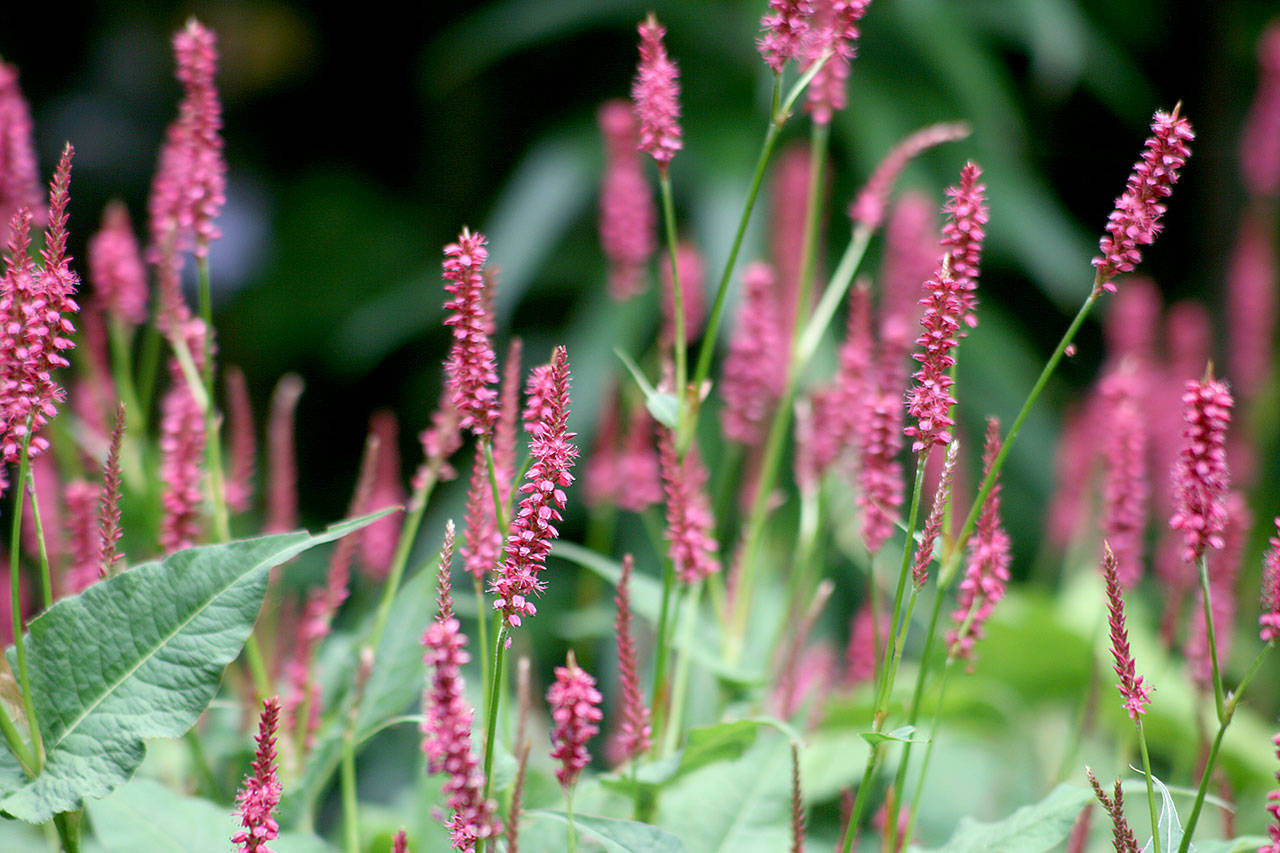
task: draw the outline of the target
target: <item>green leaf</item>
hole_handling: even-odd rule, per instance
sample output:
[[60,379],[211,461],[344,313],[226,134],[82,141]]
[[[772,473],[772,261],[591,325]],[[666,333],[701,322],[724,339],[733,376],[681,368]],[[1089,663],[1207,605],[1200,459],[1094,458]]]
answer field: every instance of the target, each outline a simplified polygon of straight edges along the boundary
[[678,422],[678,400],[674,395],[656,390],[649,382],[631,358],[619,348],[615,348],[614,352],[627,368],[645,396],[646,408],[657,422],[671,429],[676,429]]
[[[149,851],[181,853],[194,849],[231,849],[230,838],[240,827],[234,809],[205,800],[180,794],[151,779],[137,778],[118,789],[106,799],[90,801],[88,809],[97,840],[108,850],[145,849]],[[325,853],[335,849],[314,835],[299,833],[284,833],[270,845],[278,853]]]
[[928,741],[927,737],[915,734],[916,730],[914,726],[907,725],[889,732],[863,731],[858,734],[868,743],[873,746],[889,741],[905,743],[923,743]]
[[1064,783],[1057,786],[1040,802],[1020,808],[1004,819],[993,823],[982,823],[967,817],[961,819],[950,840],[941,849],[950,853],[985,853],[996,850],[1006,853],[1039,853],[1054,848],[1068,836],[1081,809],[1093,796],[1092,792],[1084,787]]
[[34,704],[47,758],[40,774],[0,801],[0,809],[27,822],[43,823],[57,813],[79,809],[85,797],[103,797],[127,780],[145,756],[144,737],[177,737],[189,729],[214,696],[225,666],[236,658],[254,626],[271,568],[314,546],[340,538],[380,517],[383,513],[334,526],[318,537],[299,532],[185,550],[97,583],[79,595],[58,602],[31,623],[26,647]]
[[[572,821],[579,838],[590,838],[598,842],[610,853],[682,853],[686,849],[679,838],[649,824],[587,815],[575,814]],[[552,820],[567,824],[568,818],[564,812],[547,810],[534,810],[525,813],[525,820]]]
[[[1174,853],[1178,850],[1182,840],[1183,832],[1176,807],[1168,787],[1161,781],[1153,775],[1151,779],[1153,785],[1160,795],[1162,802],[1161,810],[1158,819],[1160,836],[1164,853]],[[1144,850],[1154,849],[1153,838],[1144,846]]]

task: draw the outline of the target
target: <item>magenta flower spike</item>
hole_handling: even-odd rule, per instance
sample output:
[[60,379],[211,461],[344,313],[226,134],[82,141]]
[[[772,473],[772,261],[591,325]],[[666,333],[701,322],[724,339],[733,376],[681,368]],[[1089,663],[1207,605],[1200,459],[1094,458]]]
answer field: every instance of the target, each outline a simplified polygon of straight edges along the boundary
[[925,283],[924,313],[920,322],[924,330],[917,342],[922,349],[913,356],[921,364],[914,376],[916,381],[907,394],[908,413],[917,421],[904,429],[904,434],[913,439],[912,451],[918,454],[926,453],[935,446],[944,446],[951,442],[954,423],[951,411],[956,402],[951,391],[954,381],[950,375],[964,304],[959,284],[952,273],[949,256],[944,256],[944,261],[936,276]]
[[769,0],[769,10],[762,18],[760,28],[764,33],[757,41],[757,47],[768,67],[776,74],[780,74],[787,62],[799,57],[806,38],[809,34],[815,10],[815,0]]
[[946,190],[947,200],[942,209],[947,217],[942,229],[941,247],[951,257],[951,268],[962,303],[962,316],[964,325],[970,328],[976,327],[976,292],[986,225],[990,217],[985,195],[985,185],[978,182],[982,172],[977,164],[971,161],[962,168],[960,182]]
[[[706,318],[705,269],[703,258],[697,247],[687,241],[681,241],[677,246],[676,267],[681,285],[686,341],[696,339],[701,332]],[[660,264],[660,277],[662,285],[662,300],[663,322],[661,330],[661,340],[669,344],[675,340],[675,302],[674,283],[669,262]]]
[[278,533],[296,529],[298,522],[297,468],[295,438],[295,423],[297,406],[304,387],[302,379],[295,374],[286,374],[278,382],[272,396],[267,431],[268,476],[267,480],[265,533]]
[[659,457],[666,500],[666,536],[671,546],[670,555],[676,575],[686,584],[693,584],[719,571],[720,565],[716,555],[718,548],[714,536],[715,525],[709,501],[704,488],[707,477],[706,470],[692,445],[682,461],[678,459],[672,430],[659,429]]
[[631,91],[636,116],[639,122],[639,150],[648,153],[657,164],[660,171],[664,171],[676,152],[682,148],[679,99],[678,68],[668,56],[662,40],[666,29],[651,15],[639,25],[639,63]]
[[516,430],[520,407],[523,343],[519,337],[514,337],[509,343],[503,368],[499,404],[499,416],[494,428],[493,445],[494,464],[498,481],[500,497],[504,502],[508,500],[514,485],[513,481],[516,475]]
[[1086,772],[1096,796],[1111,820],[1113,833],[1113,846],[1117,853],[1139,853],[1140,848],[1132,830],[1128,825],[1124,810],[1122,789],[1120,779],[1116,780],[1113,797],[1108,797],[1099,784],[1091,768],[1086,767]]
[[[373,413],[370,424],[370,434],[378,439],[378,451],[375,463],[372,483],[367,502],[357,508],[356,512],[370,512],[394,506],[402,506],[405,502],[405,491],[401,478],[399,447],[398,443],[399,427],[394,414],[387,409]],[[359,537],[361,566],[369,577],[376,580],[384,580],[390,568],[398,542],[401,525],[401,517],[394,513],[362,529]]]
[[556,775],[565,791],[572,789],[581,771],[591,760],[585,744],[600,731],[597,724],[604,718],[600,706],[603,697],[595,687],[595,679],[577,665],[574,655],[570,650],[566,666],[555,668],[555,680],[548,689],[547,698],[553,723],[551,758],[559,763]]
[[955,467],[958,455],[959,441],[953,441],[947,448],[945,460],[929,515],[924,526],[920,542],[916,550],[912,570],[912,581],[918,593],[927,581],[929,565],[932,561],[935,544],[941,532],[945,517],[946,505],[950,499]]
[[[988,493],[969,544],[968,560],[965,575],[959,587],[957,606],[952,615],[957,627],[948,633],[949,654],[964,658],[971,658],[973,645],[983,636],[983,628],[995,606],[1003,598],[1009,578],[1010,554],[1010,540],[1000,521],[1000,485],[997,479]],[[989,417],[983,457],[985,479],[1000,449],[998,420]]]
[[929,149],[948,142],[964,139],[971,133],[969,126],[963,123],[939,123],[917,130],[898,143],[878,165],[866,184],[849,207],[848,214],[855,225],[861,225],[874,232],[882,224],[888,207],[889,197],[897,180],[910,161]]
[[930,276],[937,262],[936,248],[940,237],[936,220],[937,206],[926,196],[917,192],[905,192],[891,210],[885,230],[884,258],[878,282],[881,294],[877,323],[878,341],[877,367],[884,389],[903,393],[908,385],[911,348],[921,315],[920,286]]
[[1189,122],[1180,116],[1178,104],[1171,113],[1156,111],[1151,127],[1153,135],[1147,139],[1145,152],[1134,166],[1123,194],[1117,199],[1100,243],[1101,254],[1093,259],[1092,264],[1096,268],[1095,292],[1115,292],[1114,278],[1120,273],[1133,271],[1142,258],[1141,247],[1152,244],[1161,229],[1159,221],[1166,209],[1163,201],[1171,195],[1171,188],[1190,153],[1187,143],[1194,139],[1194,133]]
[[615,300],[624,301],[643,291],[646,285],[646,266],[656,247],[657,212],[638,152],[639,142],[637,120],[629,103],[621,100],[611,100],[602,105],[598,114],[598,122],[605,140],[606,160],[600,195],[599,230],[602,249],[610,264],[609,285],[611,295]]
[[461,415],[461,427],[472,431],[477,436],[485,435],[492,429],[499,413],[498,393],[493,387],[497,382],[496,358],[489,336],[490,319],[485,308],[485,279],[482,271],[488,255],[484,236],[464,228],[457,242],[445,246],[444,277],[447,282],[445,289],[451,296],[444,306],[450,313],[444,323],[453,329],[453,343],[446,365],[446,382],[453,403]]
[[862,511],[862,538],[870,554],[876,554],[892,533],[898,519],[904,491],[902,465],[897,458],[902,447],[902,405],[900,391],[882,388],[867,399],[864,407],[865,423],[858,434],[860,463],[858,472],[859,492],[857,504]]
[[1275,218],[1255,205],[1247,210],[1242,218],[1231,258],[1227,281],[1227,304],[1231,345],[1228,349],[1231,373],[1237,388],[1244,397],[1253,397],[1261,389],[1270,371],[1274,355],[1272,343],[1278,313],[1277,296],[1278,266],[1274,242]]
[[24,208],[30,211],[34,224],[41,226],[46,220],[46,210],[43,205],[33,134],[34,128],[28,104],[18,84],[18,68],[0,61],[0,215],[3,223],[10,223],[17,212]]
[[279,826],[271,814],[281,799],[282,789],[277,773],[276,743],[280,705],[278,696],[264,700],[260,718],[255,758],[252,764],[253,773],[244,779],[236,800],[243,829],[231,836],[232,844],[239,845],[237,853],[272,853],[266,843],[277,838]]
[[[201,535],[202,481],[201,464],[203,460],[207,438],[204,414],[176,361],[170,360],[171,385],[162,402],[159,446],[161,452],[160,475],[163,486],[161,499],[163,512],[159,544],[165,555],[196,545]],[[180,331],[185,337],[198,367],[203,363],[206,333],[204,323],[197,317],[188,319]]]
[[1262,585],[1262,614],[1259,619],[1261,639],[1266,643],[1280,638],[1280,516],[1274,519],[1278,535],[1268,538],[1269,548],[1264,558]]
[[810,438],[811,461],[814,473],[819,476],[844,456],[849,449],[859,447],[859,439],[868,422],[868,410],[874,401],[875,393],[873,371],[874,340],[871,329],[871,295],[866,281],[858,281],[849,295],[849,310],[844,338],[839,348],[837,373],[830,386],[814,393],[812,401],[812,419],[814,424],[822,424],[822,429],[813,429]]
[[[803,144],[792,144],[778,155],[774,176],[770,185],[771,212],[770,225],[770,254],[778,276],[779,325],[786,339],[790,340],[794,327],[808,200],[811,168],[809,148]],[[930,257],[930,269],[935,258]],[[918,287],[919,279],[911,284]]]
[[[539,576],[554,541],[559,535],[556,527],[567,499],[565,490],[573,481],[571,470],[579,450],[570,440],[576,435],[568,431],[570,373],[566,348],[559,346],[554,351],[550,364],[536,369],[530,378],[530,388],[538,391],[537,395],[530,394],[530,405],[537,403],[535,412],[526,407],[527,426],[531,426],[530,453],[533,460],[520,491],[524,495],[509,530],[506,543],[506,559],[488,588],[495,596],[494,607],[502,612],[504,621],[511,627],[519,627],[523,617],[537,614],[530,597],[541,592],[546,586]],[[536,420],[529,420],[527,416],[536,413]]]
[[126,206],[121,201],[113,201],[104,209],[102,227],[89,241],[88,256],[90,276],[95,292],[102,301],[109,315],[121,322],[135,326],[145,322],[147,316],[148,288],[145,269]]
[[661,478],[659,456],[654,444],[654,422],[645,408],[638,405],[632,409],[620,453],[616,462],[616,472],[620,486],[617,495],[617,504],[620,509],[640,513],[649,507],[661,503],[663,499],[663,490]]
[[[1280,788],[1268,791],[1266,811],[1271,815],[1271,822],[1268,827],[1268,832],[1270,843],[1259,849],[1259,853],[1280,853]],[[1280,761],[1280,733],[1271,740],[1276,750],[1276,757]],[[1278,783],[1280,783],[1280,772],[1277,772],[1276,777]]]
[[865,14],[871,0],[818,0],[816,15],[810,37],[805,45],[804,58],[806,70],[826,52],[830,51],[830,57],[809,83],[806,108],[816,124],[829,124],[834,113],[843,109],[847,102],[846,86],[860,33],[857,24]]
[[743,296],[724,366],[721,390],[724,406],[721,411],[722,428],[726,437],[749,446],[757,446],[763,441],[768,422],[782,394],[786,376],[786,360],[779,355],[789,348],[778,322],[780,314],[776,294],[777,283],[774,269],[765,262],[754,262],[742,272]]
[[637,758],[650,748],[652,731],[650,725],[649,710],[640,687],[636,647],[631,627],[630,596],[630,580],[634,567],[632,555],[625,554],[622,563],[622,572],[615,597],[616,613],[614,626],[617,642],[619,679],[622,693],[621,720],[615,740],[619,761],[625,761]]
[[[1118,362],[1129,356],[1141,366],[1152,364],[1156,357],[1159,324],[1163,308],[1161,294],[1155,282],[1147,276],[1129,275],[1124,278],[1124,287],[1113,299],[1103,323],[1103,331],[1109,361]],[[1203,364],[1205,358],[1200,358],[1197,364]]]
[[420,432],[418,438],[423,450],[423,461],[414,475],[413,486],[415,491],[419,489],[424,479],[430,475],[442,483],[456,478],[457,473],[448,461],[461,446],[460,416],[446,387],[442,392],[439,403],[430,420],[431,425]]
[[887,621],[882,614],[878,620],[874,618],[872,608],[869,601],[854,616],[851,622],[849,638],[845,654],[844,682],[849,686],[855,686],[871,681],[874,676],[880,652],[887,640]]
[[1149,487],[1147,479],[1147,421],[1143,414],[1145,394],[1134,364],[1128,361],[1103,379],[1099,390],[1106,422],[1100,431],[1104,434],[1105,475],[1103,487],[1104,499],[1103,521],[1105,538],[1114,555],[1120,587],[1131,589],[1141,577],[1143,565],[1143,543],[1146,524]]
[[1280,24],[1272,24],[1262,35],[1258,43],[1259,82],[1240,141],[1241,170],[1245,185],[1251,194],[1270,197],[1280,196]]
[[429,773],[447,772],[448,777],[443,786],[452,814],[447,824],[456,850],[472,850],[480,839],[501,834],[502,825],[496,814],[496,803],[484,799],[484,776],[471,746],[473,711],[466,701],[464,680],[460,670],[470,659],[467,649],[467,636],[460,631],[460,623],[453,613],[450,574],[453,551],[453,526],[451,521],[447,527],[438,576],[438,615],[423,634],[424,660],[430,670],[430,685],[424,697],[424,718],[420,728],[423,734],[422,748],[426,756]]
[[406,830],[402,828],[392,837],[392,844],[391,853],[409,853]]
[[77,479],[65,484],[62,495],[66,510],[65,524],[68,547],[66,584],[63,593],[73,595],[93,584],[98,578],[99,537],[94,508],[99,496],[99,488],[86,480]]
[[99,540],[98,569],[99,576],[104,577],[112,573],[122,557],[118,550],[118,544],[122,535],[121,520],[121,484],[120,451],[125,424],[125,411],[123,403],[118,403],[103,474],[103,480],[98,507]]
[[244,374],[238,367],[231,366],[224,371],[224,382],[226,390],[229,427],[229,448],[230,464],[225,485],[225,496],[228,508],[234,512],[245,512],[252,502],[256,449],[256,440],[252,409]]
[[503,541],[494,516],[493,493],[488,474],[488,466],[481,447],[476,447],[466,500],[466,522],[464,532],[464,543],[460,551],[467,572],[478,580],[483,580],[498,567]]
[[1210,372],[1204,379],[1188,381],[1182,399],[1184,407],[1184,445],[1175,471],[1176,507],[1169,523],[1169,527],[1184,532],[1183,560],[1190,563],[1200,559],[1206,548],[1221,549],[1224,545],[1222,534],[1227,521],[1225,503],[1229,480],[1225,450],[1225,438],[1234,402],[1226,384],[1213,378]]
[[215,223],[225,202],[226,166],[223,153],[221,104],[214,81],[218,60],[216,36],[193,18],[174,36],[173,44],[176,62],[176,75],[184,90],[176,119],[170,124],[161,150],[149,204],[153,261],[164,255],[193,251],[197,257],[206,257],[210,243],[221,235]]
[[1134,661],[1129,648],[1122,595],[1116,560],[1110,548],[1104,542],[1104,556],[1101,566],[1106,584],[1111,644],[1115,671],[1119,679],[1117,688],[1124,699],[1123,705],[1131,719],[1136,720],[1144,713],[1150,701],[1150,688],[1144,687],[1142,677],[1136,675]]

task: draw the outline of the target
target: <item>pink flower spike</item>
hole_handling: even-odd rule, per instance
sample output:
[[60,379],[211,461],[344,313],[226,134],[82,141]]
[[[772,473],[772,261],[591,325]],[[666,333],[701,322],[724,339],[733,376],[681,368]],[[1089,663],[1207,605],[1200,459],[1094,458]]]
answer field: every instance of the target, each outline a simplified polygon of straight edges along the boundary
[[1280,196],[1280,24],[1271,24],[1260,38],[1258,46],[1259,82],[1240,140],[1240,153],[1241,169],[1245,185],[1251,194],[1272,197]]
[[466,500],[466,519],[464,531],[464,544],[460,550],[466,570],[476,579],[483,581],[489,573],[497,569],[500,560],[503,541],[502,534],[498,529],[494,513],[493,492],[489,478],[487,462],[481,446],[477,445]]
[[780,74],[787,62],[799,56],[805,40],[809,33],[815,9],[815,0],[769,0],[769,11],[762,17],[760,29],[766,32],[757,41],[757,47],[768,67],[776,74]]
[[637,27],[640,37],[639,49],[640,59],[631,92],[636,116],[639,121],[639,149],[651,155],[663,172],[676,153],[682,148],[679,99],[678,68],[668,56],[662,40],[666,29],[651,15]]
[[14,66],[0,61],[0,218],[0,224],[8,224],[18,210],[25,208],[30,211],[34,223],[41,227],[46,220],[46,210],[43,205],[33,134],[33,124],[28,104],[18,84],[18,69]]
[[[982,507],[974,533],[970,540],[966,572],[959,589],[957,607],[952,615],[957,627],[948,633],[949,654],[964,658],[971,658],[973,645],[983,634],[983,628],[995,606],[1003,598],[1010,575],[1010,540],[1000,521],[1000,487],[998,479],[989,492]],[[989,417],[983,457],[985,478],[999,452],[1000,446],[998,420]]]
[[960,183],[946,190],[947,200],[942,209],[948,217],[942,229],[941,247],[951,257],[951,268],[962,305],[962,316],[965,327],[973,328],[977,326],[976,309],[977,303],[976,294],[985,230],[989,215],[985,194],[985,185],[977,182],[983,172],[977,164],[971,161],[962,168]]
[[441,482],[446,482],[455,478],[457,473],[447,460],[461,447],[460,416],[446,387],[442,392],[438,406],[431,416],[431,425],[419,433],[419,441],[422,446],[424,459],[415,474],[413,482],[414,491],[418,490],[425,478],[431,477]]
[[714,536],[714,520],[704,488],[707,474],[695,450],[692,446],[681,463],[677,456],[672,430],[661,429],[659,437],[659,456],[666,499],[666,535],[671,545],[670,555],[676,575],[686,584],[693,584],[718,571],[720,567],[716,554],[718,549]]
[[272,395],[267,435],[268,445],[268,471],[265,533],[279,533],[296,529],[298,522],[297,468],[295,438],[295,423],[297,406],[305,385],[298,375],[290,373],[280,378]]
[[391,853],[409,853],[406,831],[402,828],[393,836],[392,843]]
[[[705,270],[703,258],[697,247],[687,241],[682,241],[677,245],[676,268],[679,279],[684,310],[684,330],[687,343],[700,335],[706,317]],[[660,275],[662,286],[662,316],[661,339],[669,347],[675,340],[675,305],[674,284],[669,257],[660,264]]]
[[1234,402],[1226,384],[1213,378],[1210,371],[1202,381],[1194,380],[1187,382],[1183,397],[1185,430],[1183,447],[1175,472],[1177,505],[1169,523],[1170,527],[1184,533],[1183,559],[1190,564],[1203,555],[1206,548],[1221,549],[1224,545],[1222,534],[1227,521],[1225,503],[1229,480],[1225,450],[1225,438]]
[[1104,537],[1114,555],[1120,587],[1131,589],[1141,577],[1149,488],[1147,480],[1147,421],[1143,414],[1145,392],[1133,362],[1126,362],[1103,379],[1099,389],[1106,421],[1103,427],[1105,463],[1104,492]]
[[616,461],[616,474],[620,486],[617,496],[618,507],[631,512],[640,513],[663,500],[663,489],[661,479],[659,457],[654,445],[654,422],[644,406],[638,405],[632,409],[620,454]]
[[616,613],[614,626],[619,660],[618,666],[622,697],[621,722],[615,740],[620,761],[635,759],[648,750],[651,744],[651,730],[648,707],[640,688],[636,648],[631,626],[630,597],[630,580],[634,567],[632,555],[625,554],[622,563],[622,572],[615,597]]
[[[1259,853],[1280,853],[1280,789],[1274,789],[1268,792],[1266,809],[1273,820],[1267,829],[1271,843],[1259,849]],[[1280,734],[1276,734],[1272,742],[1276,749],[1276,756],[1280,761]],[[1275,776],[1280,783],[1280,771]]]
[[904,490],[902,466],[898,459],[902,444],[902,403],[900,391],[882,388],[867,397],[863,408],[865,422],[858,434],[860,463],[858,474],[859,492],[857,503],[863,514],[861,536],[870,554],[876,554],[892,533],[898,518]]
[[145,322],[147,315],[148,288],[145,269],[126,206],[121,201],[113,201],[104,209],[102,227],[89,241],[88,258],[90,275],[95,291],[106,307],[107,312],[118,321],[135,326]]
[[1150,689],[1143,686],[1143,678],[1136,675],[1134,662],[1129,648],[1121,589],[1118,577],[1118,566],[1110,547],[1104,543],[1104,555],[1101,567],[1106,583],[1112,653],[1115,661],[1114,669],[1119,679],[1117,687],[1124,699],[1124,705],[1131,719],[1136,720],[1144,713],[1150,701]]
[[117,549],[122,534],[121,521],[121,484],[120,451],[125,425],[125,408],[123,403],[118,403],[103,475],[103,481],[98,504],[99,535],[98,574],[103,577],[113,573],[122,556]]
[[849,207],[848,214],[854,223],[873,231],[879,228],[883,221],[888,207],[889,197],[898,178],[910,161],[929,149],[948,142],[964,139],[972,132],[967,124],[958,122],[934,124],[916,131],[898,143],[878,165],[864,187]]
[[932,561],[935,544],[941,531],[945,516],[946,506],[950,499],[955,466],[958,454],[959,441],[952,441],[947,450],[944,464],[929,516],[926,521],[920,542],[916,549],[912,572],[913,583],[917,591],[922,589],[927,580],[929,566]]
[[[61,591],[65,594],[74,595],[91,585],[99,578],[98,565],[99,538],[94,506],[99,496],[99,490],[97,486],[83,479],[77,479],[65,484],[61,493],[66,510],[65,522],[68,547],[66,585]],[[46,517],[45,524],[50,523]]]
[[602,249],[610,264],[609,279],[610,294],[616,301],[624,301],[644,291],[647,281],[646,266],[656,247],[657,212],[638,152],[638,135],[637,122],[630,104],[621,100],[610,100],[599,109],[598,121],[605,139],[606,161],[600,194],[599,230]]
[[[163,400],[160,443],[163,517],[159,545],[165,554],[192,547],[199,540],[201,533],[201,510],[203,501],[201,464],[203,460],[207,437],[204,414],[174,358],[170,363],[171,385]],[[203,356],[205,327],[201,319],[192,317],[181,330],[199,366]]]
[[[399,430],[395,415],[387,409],[373,413],[370,425],[370,435],[378,438],[378,451],[374,467],[372,483],[367,500],[356,512],[372,512],[390,507],[401,506],[405,503],[405,491],[401,478],[398,438]],[[393,559],[401,530],[401,515],[394,513],[363,529],[359,537],[361,566],[368,577],[377,580],[385,579]]]
[[723,370],[721,393],[725,405],[720,412],[724,436],[749,446],[757,446],[763,441],[768,422],[782,394],[786,376],[786,360],[780,356],[788,346],[778,322],[780,314],[777,298],[776,274],[766,262],[754,262],[742,272],[743,295]]
[[519,627],[522,618],[536,614],[536,607],[529,598],[546,588],[539,576],[554,541],[559,535],[556,527],[567,499],[565,490],[573,481],[571,470],[579,450],[570,440],[576,435],[568,430],[570,372],[566,348],[557,346],[549,365],[535,370],[529,384],[539,383],[537,421],[531,421],[530,453],[533,460],[520,491],[524,496],[509,529],[506,545],[506,559],[488,588],[495,596],[494,607],[501,611],[508,627]]
[[445,310],[451,312],[444,322],[453,329],[453,343],[446,365],[446,381],[453,403],[461,414],[461,426],[479,436],[488,433],[493,427],[499,412],[497,391],[493,387],[498,381],[495,356],[489,336],[490,319],[485,308],[485,279],[482,271],[488,255],[484,236],[464,228],[457,242],[445,246],[444,277],[448,282],[444,289],[452,296],[445,304]]
[[923,454],[935,446],[944,446],[951,441],[954,422],[951,411],[956,402],[951,391],[954,381],[950,375],[964,304],[959,282],[952,273],[949,256],[945,256],[937,276],[925,282],[924,313],[920,323],[924,330],[917,342],[922,350],[913,356],[922,365],[914,375],[916,381],[907,394],[908,412],[917,422],[904,428],[904,434],[913,439],[912,451]]
[[1092,264],[1096,268],[1095,291],[1116,292],[1113,280],[1120,272],[1132,272],[1142,257],[1141,246],[1152,245],[1161,228],[1159,220],[1166,210],[1163,200],[1171,196],[1171,188],[1190,153],[1187,143],[1195,138],[1189,121],[1179,116],[1179,104],[1172,113],[1156,112],[1151,127],[1153,135],[1146,140],[1146,149],[1132,171],[1123,194],[1117,199],[1100,243],[1101,254],[1093,259]]
[[810,82],[806,106],[815,124],[829,124],[834,113],[843,109],[847,102],[846,85],[860,32],[857,24],[865,14],[871,0],[822,0],[804,50],[804,63],[806,71],[828,51],[831,55]]
[[1269,548],[1264,558],[1262,589],[1262,606],[1263,612],[1259,620],[1261,627],[1261,639],[1266,643],[1280,638],[1280,516],[1274,519],[1278,535],[1268,538]]
[[1231,372],[1238,390],[1244,397],[1254,397],[1265,383],[1274,357],[1272,342],[1277,320],[1277,294],[1278,266],[1274,242],[1275,218],[1271,213],[1256,204],[1244,213],[1232,254],[1227,283],[1227,303],[1231,345],[1228,352]]
[[236,800],[243,828],[231,837],[232,844],[239,845],[238,853],[272,853],[265,843],[277,839],[279,827],[271,813],[280,802],[282,790],[277,773],[276,743],[280,705],[279,697],[271,697],[263,702],[252,775],[246,776]]
[[224,372],[224,382],[228,404],[229,425],[230,463],[225,489],[225,495],[228,508],[234,512],[245,512],[250,506],[253,495],[253,482],[255,466],[256,442],[252,409],[244,374],[238,367],[230,366]]
[[585,744],[600,731],[597,724],[604,718],[600,706],[603,697],[595,687],[595,679],[577,665],[574,655],[570,650],[566,666],[555,668],[555,680],[548,690],[547,697],[553,723],[551,758],[559,762],[556,775],[565,791],[573,788],[580,772],[591,760]]

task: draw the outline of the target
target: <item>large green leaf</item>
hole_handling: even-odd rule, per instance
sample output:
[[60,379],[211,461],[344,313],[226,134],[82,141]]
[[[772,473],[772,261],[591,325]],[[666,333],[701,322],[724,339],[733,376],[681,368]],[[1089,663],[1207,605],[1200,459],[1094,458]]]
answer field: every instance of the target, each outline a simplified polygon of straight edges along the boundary
[[[230,838],[240,827],[233,808],[221,806],[210,801],[180,794],[151,779],[137,778],[118,789],[107,798],[90,802],[88,808],[96,838],[106,850],[144,849],[158,853],[182,853],[189,850],[225,850],[231,847]],[[317,836],[301,833],[284,833],[269,846],[278,853],[326,853],[335,849]]]
[[[572,817],[576,833],[581,838],[589,838],[601,844],[608,853],[684,853],[686,848],[677,837],[654,826],[644,823],[579,814]],[[525,813],[525,820],[549,820],[567,824],[568,818],[564,812],[545,810],[535,810]]]
[[[0,809],[23,820],[42,824],[56,813],[78,809],[86,797],[103,797],[127,780],[145,756],[144,738],[180,736],[192,726],[216,692],[224,667],[236,658],[252,630],[262,601],[270,569],[314,546],[337,539],[369,523],[375,516],[334,526],[319,536],[298,532],[180,551],[160,561],[144,564],[92,586],[79,595],[56,603],[30,624],[26,649],[33,700],[47,756],[41,773],[0,801]],[[0,761],[13,763],[7,750]]]
[[1018,809],[1004,819],[991,823],[984,823],[966,817],[961,820],[950,840],[940,849],[951,853],[988,853],[995,850],[1004,853],[1041,853],[1058,845],[1067,837],[1079,813],[1085,804],[1092,801],[1093,795],[1090,790],[1081,786],[1063,783],[1057,786],[1041,801]]

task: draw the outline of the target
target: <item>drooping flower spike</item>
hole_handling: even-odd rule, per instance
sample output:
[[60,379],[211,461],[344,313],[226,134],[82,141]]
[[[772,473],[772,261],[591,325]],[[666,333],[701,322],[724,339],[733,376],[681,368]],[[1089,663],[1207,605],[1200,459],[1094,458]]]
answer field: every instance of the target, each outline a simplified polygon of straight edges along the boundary
[[665,170],[677,151],[682,148],[679,97],[678,68],[668,56],[662,40],[666,29],[651,15],[637,27],[640,37],[639,49],[640,59],[631,92],[639,125],[639,149],[651,155],[661,170]]
[[1114,278],[1120,273],[1133,271],[1142,258],[1141,246],[1152,245],[1161,228],[1159,221],[1166,209],[1163,201],[1171,195],[1171,189],[1191,152],[1187,144],[1195,138],[1189,121],[1179,115],[1180,103],[1171,113],[1156,111],[1151,127],[1152,134],[1140,159],[1134,166],[1123,194],[1117,199],[1100,243],[1101,254],[1093,259],[1092,264],[1096,268],[1095,291],[1115,292]]
[[1144,686],[1142,677],[1136,674],[1134,661],[1129,647],[1121,588],[1116,560],[1109,546],[1104,543],[1104,555],[1101,567],[1106,585],[1111,644],[1115,671],[1119,680],[1116,687],[1124,698],[1123,704],[1131,719],[1136,720],[1144,713],[1150,701],[1150,689]]
[[453,404],[461,414],[461,427],[481,436],[491,431],[499,413],[498,393],[494,387],[498,381],[496,358],[489,336],[490,320],[485,305],[486,281],[482,271],[488,255],[485,235],[464,228],[457,242],[446,246],[444,252],[443,275],[447,282],[445,289],[451,296],[444,306],[450,313],[443,322],[453,330],[453,342],[446,366],[446,382]]
[[872,230],[878,229],[882,223],[888,208],[889,198],[897,179],[912,159],[929,149],[948,142],[963,139],[971,132],[967,124],[958,122],[933,124],[916,131],[898,143],[878,165],[866,184],[849,207],[848,213],[853,222]]

